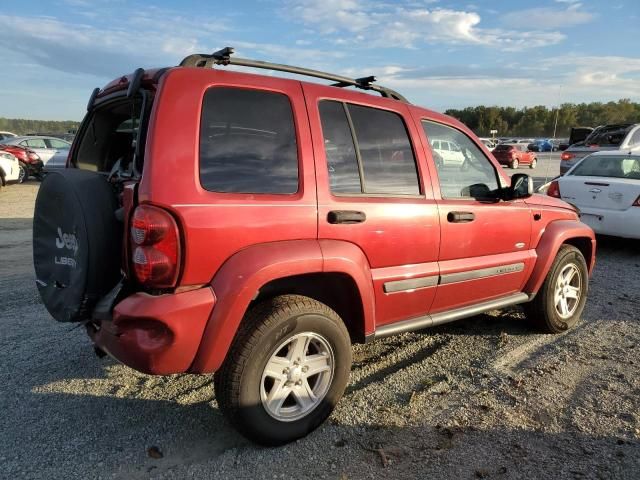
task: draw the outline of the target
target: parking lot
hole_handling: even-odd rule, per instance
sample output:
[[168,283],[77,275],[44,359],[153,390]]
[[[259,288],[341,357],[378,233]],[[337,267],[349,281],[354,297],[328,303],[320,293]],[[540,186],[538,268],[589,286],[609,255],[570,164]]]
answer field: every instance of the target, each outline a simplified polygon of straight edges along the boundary
[[[464,321],[354,347],[354,365],[348,390],[329,421],[310,436],[282,448],[266,449],[250,444],[225,422],[213,399],[212,377],[188,375],[157,377],[140,374],[107,358],[98,360],[84,331],[52,320],[42,305],[35,286],[31,254],[31,219],[38,183],[10,186],[0,194],[0,381],[3,390],[0,396],[0,477],[5,478],[349,478],[603,478],[636,479],[640,470],[640,257],[639,243],[600,237],[597,262],[582,323],[575,329],[558,337],[531,333],[518,308],[479,316]],[[558,173],[559,154],[540,154],[538,167],[532,171],[537,187]]]

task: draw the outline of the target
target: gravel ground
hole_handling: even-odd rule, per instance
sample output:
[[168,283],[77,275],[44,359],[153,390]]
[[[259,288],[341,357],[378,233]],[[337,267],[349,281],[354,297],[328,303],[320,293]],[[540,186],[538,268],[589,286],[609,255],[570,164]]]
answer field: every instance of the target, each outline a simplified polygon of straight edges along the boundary
[[521,478],[640,478],[640,250],[639,243],[600,239],[597,265],[583,321],[576,329],[559,336],[532,334],[518,309],[482,315],[469,320],[354,347],[355,364],[347,392],[329,421],[309,437],[279,449],[257,448],[236,433],[221,416],[213,399],[212,377],[188,375],[157,377],[140,374],[109,359],[98,360],[84,331],[53,322],[40,302],[34,283],[31,255],[31,218],[37,183],[10,186],[0,193],[0,386],[0,478],[248,478],[311,478],[348,479],[371,478],[510,479]]

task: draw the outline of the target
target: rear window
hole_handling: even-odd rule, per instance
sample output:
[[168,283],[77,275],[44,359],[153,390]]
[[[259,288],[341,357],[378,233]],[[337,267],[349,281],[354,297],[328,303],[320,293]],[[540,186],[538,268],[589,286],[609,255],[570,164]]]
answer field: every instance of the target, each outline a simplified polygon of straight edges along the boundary
[[[89,113],[81,128],[81,135],[78,139],[78,147],[71,162],[82,169],[100,172],[109,172],[117,165],[124,171],[132,171],[136,150],[136,141],[139,141],[138,156],[136,163],[136,168],[141,171],[144,152],[146,123],[141,120],[146,119],[147,114],[142,114],[143,101],[139,96],[134,99],[118,99],[101,106]],[[57,145],[65,145],[54,148],[70,148],[66,141],[54,140]],[[146,108],[147,113],[150,108],[148,101]],[[142,131],[138,132],[142,123]]]
[[214,87],[205,92],[200,131],[200,182],[206,190],[227,193],[293,194],[298,191],[298,154],[292,108],[287,96],[280,93],[236,88]]
[[501,145],[497,145],[494,151],[508,151],[512,149],[514,147],[510,145],[499,144]]
[[609,146],[618,146],[622,143],[629,132],[633,127],[633,125],[613,125],[611,126],[607,126],[594,130],[592,134],[587,137],[584,142],[586,145]]
[[640,157],[620,156],[605,156],[593,155],[586,158],[571,171],[569,175],[619,178],[640,179]]

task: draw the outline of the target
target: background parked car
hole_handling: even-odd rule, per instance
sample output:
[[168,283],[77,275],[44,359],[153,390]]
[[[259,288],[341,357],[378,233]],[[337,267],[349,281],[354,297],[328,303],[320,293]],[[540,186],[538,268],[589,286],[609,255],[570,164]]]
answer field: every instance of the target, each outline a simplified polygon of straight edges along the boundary
[[17,137],[17,135],[11,132],[4,131],[0,131],[0,141],[11,138]]
[[442,161],[442,165],[447,166],[459,166],[463,164],[465,160],[464,156],[459,145],[452,141],[438,139],[431,142],[433,149]]
[[18,160],[15,156],[8,152],[4,151],[0,151],[0,186],[3,186],[10,182],[18,181],[20,174],[20,166]]
[[493,151],[497,144],[495,140],[491,138],[479,138],[480,141],[486,146],[489,151]]
[[632,155],[616,152],[601,151],[585,157],[570,169],[567,174],[558,178],[550,183],[547,194],[571,203],[579,208],[581,221],[587,224],[597,233],[630,238],[640,239],[640,155]]
[[588,137],[583,141],[573,144],[561,154],[560,174],[563,175],[582,158],[592,153],[599,151],[640,152],[640,124],[614,124],[601,126],[594,129]]
[[527,145],[528,151],[539,152],[550,152],[554,151],[554,145],[551,140],[547,139],[538,139]]
[[57,168],[63,168],[66,164],[66,160],[68,156],[71,145],[69,142],[54,137],[46,136],[27,136],[23,137],[16,137],[11,139],[5,140],[5,144],[12,145],[17,145],[28,148],[37,154],[43,162],[46,169]]
[[26,181],[31,176],[37,178],[41,176],[43,168],[43,163],[39,156],[34,152],[26,147],[18,145],[10,145],[0,144],[0,151],[9,152],[17,158],[19,162],[20,170],[19,183]]
[[537,158],[535,152],[529,152],[527,149],[527,145],[523,143],[515,143],[511,144],[500,144],[493,150],[493,154],[500,164],[509,166],[511,168],[515,169],[523,165],[528,166],[533,169],[537,164]]

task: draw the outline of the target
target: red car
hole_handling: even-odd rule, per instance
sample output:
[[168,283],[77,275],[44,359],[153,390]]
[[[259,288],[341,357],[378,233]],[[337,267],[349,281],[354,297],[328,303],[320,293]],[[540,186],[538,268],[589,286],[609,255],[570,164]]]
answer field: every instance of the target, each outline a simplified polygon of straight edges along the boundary
[[[353,79],[322,72],[232,57],[231,48],[209,55],[192,55],[179,66],[121,76],[91,96],[87,114],[72,145],[67,168],[48,174],[40,187],[34,214],[33,244],[37,286],[47,310],[59,321],[83,322],[100,355],[105,353],[147,374],[215,373],[215,393],[220,408],[244,435],[262,444],[277,445],[302,437],[323,423],[343,394],[352,362],[351,344],[446,323],[490,310],[522,303],[531,322],[544,332],[563,332],[577,324],[586,301],[588,280],[595,260],[594,232],[580,221],[574,208],[559,199],[533,194],[532,179],[524,174],[507,175],[471,131],[455,119],[408,103],[399,93],[374,83],[373,77]],[[214,68],[230,64],[250,66],[325,78],[332,86]],[[436,139],[456,145],[466,160],[460,165],[436,164],[431,146]]]
[[18,182],[22,183],[27,180],[30,176],[37,178],[40,178],[43,170],[43,162],[37,154],[31,150],[25,147],[17,145],[8,145],[0,144],[0,149],[8,152],[14,155],[19,160],[20,170]]
[[536,152],[528,151],[527,144],[500,144],[491,152],[501,165],[506,165],[513,169],[516,169],[520,166],[529,166],[529,168],[534,169],[537,164]]

